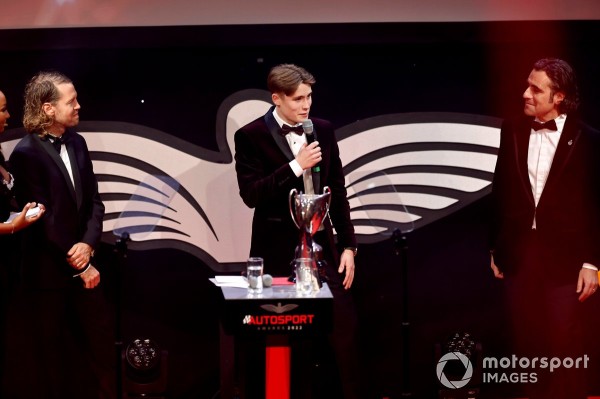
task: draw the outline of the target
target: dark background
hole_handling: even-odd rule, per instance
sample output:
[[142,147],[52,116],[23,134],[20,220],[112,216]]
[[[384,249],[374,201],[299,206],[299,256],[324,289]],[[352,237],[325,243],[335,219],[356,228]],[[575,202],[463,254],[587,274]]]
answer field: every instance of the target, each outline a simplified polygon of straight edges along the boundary
[[[8,98],[12,127],[20,126],[23,89],[28,79],[39,70],[58,69],[74,80],[82,107],[81,120],[124,121],[149,126],[208,149],[217,150],[214,132],[216,110],[225,98],[240,89],[264,88],[269,68],[287,61],[304,66],[316,76],[312,115],[327,118],[340,127],[361,119],[389,113],[418,112],[458,112],[502,117],[521,112],[526,79],[534,61],[547,55],[567,59],[579,74],[583,119],[600,128],[600,73],[600,22],[594,21],[278,25],[0,30],[0,88]],[[504,353],[501,284],[491,276],[486,246],[485,198],[452,215],[408,234],[410,354],[401,351],[400,320],[404,298],[400,290],[401,266],[390,241],[360,246],[354,290],[361,320],[361,344],[365,378],[373,398],[401,397],[401,358],[410,356],[410,387],[416,397],[434,397],[439,386],[435,376],[435,343],[443,342],[456,331],[468,331],[480,341],[487,356]],[[121,303],[124,343],[136,336],[150,336],[169,352],[169,398],[211,398],[218,390],[218,293],[207,280],[214,273],[198,259],[178,250],[130,251],[124,266],[112,258],[112,242],[105,245],[107,288],[112,291],[120,274],[124,292]],[[487,396],[514,396],[509,386],[485,387]],[[598,309],[597,297],[590,305]],[[597,344],[589,352],[598,353]]]

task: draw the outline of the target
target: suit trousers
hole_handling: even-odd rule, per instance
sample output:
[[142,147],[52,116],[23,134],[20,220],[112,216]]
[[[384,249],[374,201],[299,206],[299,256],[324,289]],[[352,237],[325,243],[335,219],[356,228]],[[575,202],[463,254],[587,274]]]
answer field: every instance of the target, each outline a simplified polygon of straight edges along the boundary
[[101,284],[93,289],[84,289],[80,278],[74,278],[69,287],[58,289],[38,289],[24,288],[20,290],[11,305],[11,328],[9,332],[13,345],[9,346],[7,356],[7,374],[3,383],[3,397],[12,398],[39,398],[50,399],[87,398],[116,399],[116,362],[117,358],[115,346],[113,313],[105,300]]
[[[577,274],[572,275],[572,281],[558,282],[551,278],[552,268],[562,266],[543,264],[540,260],[544,252],[544,246],[535,230],[526,237],[527,245],[519,263],[513,273],[506,275],[506,288],[508,308],[511,325],[513,354],[520,358],[527,357],[530,361],[534,358],[578,359],[584,356],[582,323],[583,319],[583,306],[578,300],[578,296],[576,292]],[[586,397],[586,370],[581,362],[579,368],[571,368],[561,367],[551,372],[546,368],[518,370],[528,372],[536,372],[537,382],[524,383],[523,388],[530,398],[580,399]]]

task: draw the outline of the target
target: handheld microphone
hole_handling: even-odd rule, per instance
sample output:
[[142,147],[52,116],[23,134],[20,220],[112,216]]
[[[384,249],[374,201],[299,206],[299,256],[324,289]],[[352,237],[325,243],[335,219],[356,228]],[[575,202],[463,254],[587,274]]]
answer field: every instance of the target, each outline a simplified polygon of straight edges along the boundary
[[304,132],[307,136],[307,141],[309,141],[309,144],[315,140],[316,140],[316,135],[315,135],[312,121],[309,119],[307,119],[302,122],[302,127]]
[[[312,121],[309,119],[307,119],[302,122],[302,127],[307,139],[307,145],[310,145],[312,142],[317,141],[317,136],[315,131],[314,133],[314,129]],[[312,169],[313,172],[320,172],[320,167],[317,163]]]

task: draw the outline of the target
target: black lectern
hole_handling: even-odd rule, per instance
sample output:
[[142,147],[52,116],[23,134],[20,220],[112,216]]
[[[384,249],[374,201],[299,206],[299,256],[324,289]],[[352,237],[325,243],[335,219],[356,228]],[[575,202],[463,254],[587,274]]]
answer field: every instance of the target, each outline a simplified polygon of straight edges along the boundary
[[265,288],[260,296],[249,296],[245,289],[225,287],[221,287],[224,300],[223,306],[220,350],[221,354],[221,398],[230,398],[234,396],[234,356],[236,337],[257,338],[257,342],[265,342],[265,399],[285,399],[290,397],[290,365],[291,353],[289,339],[293,337],[302,337],[324,335],[330,332],[332,327],[332,309],[333,297],[328,285],[324,284],[320,290],[307,296],[296,295],[295,285],[275,285],[269,288]]

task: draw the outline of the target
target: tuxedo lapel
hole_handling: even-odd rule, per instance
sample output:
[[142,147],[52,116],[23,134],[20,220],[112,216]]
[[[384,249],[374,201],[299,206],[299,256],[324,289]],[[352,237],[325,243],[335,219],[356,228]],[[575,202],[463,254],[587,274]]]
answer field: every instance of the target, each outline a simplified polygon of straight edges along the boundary
[[271,107],[264,117],[269,132],[275,141],[280,150],[281,150],[290,161],[294,159],[294,156],[286,139],[286,138],[279,133],[280,128],[278,124],[273,115],[274,107]]
[[528,155],[529,141],[531,133],[531,119],[526,119],[524,123],[518,125],[516,129],[511,133],[515,135],[513,142],[515,146],[514,150],[515,154],[515,160],[516,164],[515,166],[518,172],[521,188],[525,191],[527,196],[532,203],[534,203],[533,194],[529,178],[528,161]]
[[[321,172],[315,172],[314,168],[311,169],[313,187],[315,195],[316,194],[321,194]],[[316,127],[314,127],[315,135],[315,137],[318,137],[316,133]]]
[[[35,137],[42,148],[50,157],[59,169],[69,188],[69,192],[73,199],[77,202],[77,196],[71,180],[70,176],[62,159],[54,147],[52,143],[48,140],[42,140],[39,136],[35,135]],[[72,157],[69,161],[73,162]],[[71,157],[71,154],[68,155]]]
[[572,116],[573,117],[567,117],[552,163],[551,167],[544,190],[553,184],[559,179],[562,172],[569,161],[577,144],[581,131],[578,125],[576,118]]
[[70,142],[65,144],[71,165],[73,176],[74,188],[76,197],[77,207],[80,210],[82,203],[82,187],[80,171],[75,151],[72,144]]

